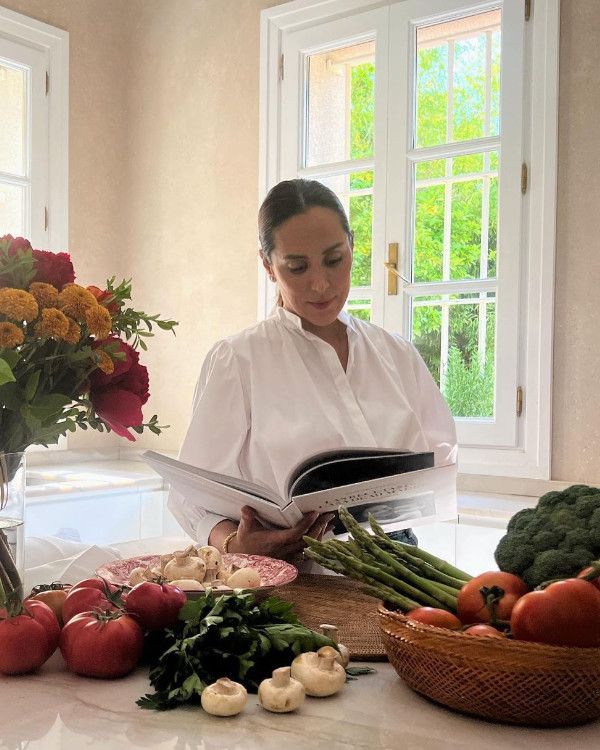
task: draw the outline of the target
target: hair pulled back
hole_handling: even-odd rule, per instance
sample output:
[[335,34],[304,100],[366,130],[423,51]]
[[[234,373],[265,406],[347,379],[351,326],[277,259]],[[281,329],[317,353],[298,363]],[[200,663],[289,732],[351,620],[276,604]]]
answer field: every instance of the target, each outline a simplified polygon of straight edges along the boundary
[[258,226],[261,257],[270,262],[272,252],[274,248],[274,231],[287,220],[297,215],[304,213],[313,207],[320,207],[330,209],[338,215],[342,227],[351,240],[352,236],[347,217],[341,202],[333,191],[318,181],[303,179],[293,179],[280,182],[269,191],[260,208],[258,216]]

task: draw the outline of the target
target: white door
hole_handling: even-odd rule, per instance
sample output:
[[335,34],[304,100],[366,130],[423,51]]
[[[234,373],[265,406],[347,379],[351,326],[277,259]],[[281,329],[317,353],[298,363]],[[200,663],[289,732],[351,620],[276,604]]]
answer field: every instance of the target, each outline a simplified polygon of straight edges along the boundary
[[[521,0],[479,3],[475,9],[458,0],[410,0],[394,4],[390,10],[390,80],[388,110],[387,246],[401,278],[389,270],[384,303],[384,327],[400,331],[418,347],[454,413],[461,445],[515,446],[517,439],[517,418],[515,406],[518,340],[519,273],[518,260],[520,247],[523,71],[522,47],[524,16]],[[498,226],[499,206],[510,221]]]
[[283,44],[283,72],[280,132],[280,180],[301,177],[318,180],[334,190],[348,213],[355,240],[353,274],[348,309],[354,315],[383,324],[383,302],[385,230],[385,199],[387,127],[388,8],[382,8],[286,35]]
[[[331,187],[343,201],[355,234],[355,257],[348,311],[402,334],[417,346],[455,415],[461,446],[515,447],[518,440],[516,403],[520,289],[521,195],[524,18],[522,0],[494,0],[475,3],[458,0],[403,0],[386,7],[286,34],[283,40],[283,75],[279,130],[279,180],[299,176],[317,179]],[[499,227],[498,211],[511,218]]]

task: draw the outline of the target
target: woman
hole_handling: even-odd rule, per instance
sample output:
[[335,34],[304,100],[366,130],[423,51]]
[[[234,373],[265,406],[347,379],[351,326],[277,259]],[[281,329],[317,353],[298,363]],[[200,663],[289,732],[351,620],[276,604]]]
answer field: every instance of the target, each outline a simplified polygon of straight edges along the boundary
[[[270,318],[217,343],[207,355],[197,384],[192,419],[179,455],[182,460],[201,467],[283,490],[287,474],[300,460],[319,451],[352,446],[434,451],[436,465],[452,463],[456,456],[456,437],[453,419],[423,360],[411,343],[372,324],[353,318],[343,311],[350,287],[353,241],[347,217],[336,195],[317,181],[297,180],[280,182],[268,194],[259,211],[259,233],[262,261],[270,280],[278,284],[278,304]],[[240,523],[204,511],[201,498],[188,499],[172,491],[168,506],[189,535],[226,551],[289,557],[303,548],[302,535],[321,537],[332,523],[333,514],[308,515],[292,529],[267,529],[249,507],[242,508]]]

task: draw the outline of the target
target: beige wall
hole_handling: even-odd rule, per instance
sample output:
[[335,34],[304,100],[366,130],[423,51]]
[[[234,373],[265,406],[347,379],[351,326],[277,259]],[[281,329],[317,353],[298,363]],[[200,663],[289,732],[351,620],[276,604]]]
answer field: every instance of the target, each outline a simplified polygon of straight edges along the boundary
[[600,87],[598,81],[600,66],[600,3],[596,0],[563,0],[561,10],[558,200],[554,356],[553,443],[553,478],[593,483],[600,482],[600,192],[600,140],[598,136],[598,116],[600,112]]
[[[4,6],[65,29],[70,32],[70,247],[82,282],[93,283],[113,274],[134,276],[134,301],[144,309],[173,317],[182,322],[176,339],[161,333],[141,359],[150,366],[152,396],[146,414],[158,413],[162,421],[173,425],[157,440],[143,438],[143,443],[176,449],[184,433],[196,376],[205,352],[216,339],[252,323],[256,316],[256,213],[258,197],[258,79],[260,9],[280,3],[276,0],[0,0]],[[600,253],[597,246],[600,235],[600,142],[595,134],[600,102],[597,74],[600,64],[598,0],[563,0],[561,15],[559,154],[553,420],[553,479],[600,482],[600,402],[595,387],[600,369]],[[69,440],[72,447],[107,446],[107,437],[83,432]]]

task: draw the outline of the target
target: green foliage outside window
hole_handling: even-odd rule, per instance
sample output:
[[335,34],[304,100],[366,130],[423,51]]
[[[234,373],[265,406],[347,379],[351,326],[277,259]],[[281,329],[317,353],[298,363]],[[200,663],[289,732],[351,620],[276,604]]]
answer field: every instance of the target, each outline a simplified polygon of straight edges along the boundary
[[[416,188],[413,278],[416,283],[443,281],[444,227],[450,213],[450,280],[473,279],[496,275],[498,184],[496,176],[488,178],[489,208],[487,269],[481,269],[482,221],[484,196],[483,155],[479,153],[454,158],[447,164],[445,158],[416,164],[416,181],[469,174],[468,179],[451,183],[449,212],[445,205],[448,195],[443,184],[424,185]],[[431,305],[415,307],[413,311],[412,338],[436,381],[440,383],[453,414],[462,417],[492,417],[494,412],[495,364],[495,304],[486,304],[486,351],[479,352],[479,304],[450,304],[449,345],[446,373],[441,373],[441,306],[437,297]],[[467,140],[485,135],[484,109],[485,95],[485,35],[456,42],[454,60],[452,140]],[[416,145],[423,148],[448,142],[448,46],[443,44],[418,51]],[[371,62],[351,67],[350,159],[364,158],[373,156],[375,68]],[[349,204],[350,223],[354,233],[353,287],[371,285],[372,195],[351,196]],[[497,134],[499,129],[500,61],[500,34],[494,32],[492,39],[491,114],[488,134]],[[372,171],[350,175],[350,191],[372,187]],[[489,170],[498,169],[498,154],[488,156]],[[369,310],[358,310],[353,314],[369,320]]]

